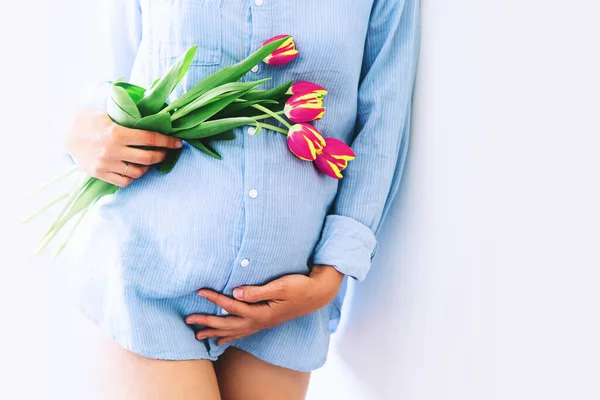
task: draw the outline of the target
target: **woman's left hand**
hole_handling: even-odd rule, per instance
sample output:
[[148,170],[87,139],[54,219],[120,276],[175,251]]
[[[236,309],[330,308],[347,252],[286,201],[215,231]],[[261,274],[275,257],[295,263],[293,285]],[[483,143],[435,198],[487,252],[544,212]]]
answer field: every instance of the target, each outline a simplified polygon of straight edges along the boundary
[[217,346],[247,336],[267,328],[271,328],[282,323],[311,313],[327,305],[334,299],[338,292],[344,275],[329,265],[315,264],[309,276],[298,274],[287,275],[272,281],[263,286],[243,286],[234,289],[233,293],[234,299],[208,289],[199,289],[198,294],[227,311],[231,315],[221,316],[193,314],[186,318],[186,323],[202,325],[208,327],[197,332],[195,337],[199,340],[211,337],[218,337]]

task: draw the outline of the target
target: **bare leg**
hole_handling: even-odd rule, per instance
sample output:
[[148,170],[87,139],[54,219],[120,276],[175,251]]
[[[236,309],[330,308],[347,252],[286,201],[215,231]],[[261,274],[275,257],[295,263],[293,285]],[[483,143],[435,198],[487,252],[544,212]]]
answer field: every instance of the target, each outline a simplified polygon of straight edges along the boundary
[[86,339],[91,349],[87,370],[90,375],[90,380],[98,399],[115,400],[183,400],[193,399],[212,400],[220,400],[219,390],[213,364],[210,360],[172,361],[156,360],[143,357],[122,348],[115,342],[104,336],[96,326],[86,320]]
[[229,347],[219,358],[215,363],[215,369],[221,393],[223,400],[301,400],[305,398],[311,373],[300,372],[273,365],[261,360],[250,354],[234,347]]

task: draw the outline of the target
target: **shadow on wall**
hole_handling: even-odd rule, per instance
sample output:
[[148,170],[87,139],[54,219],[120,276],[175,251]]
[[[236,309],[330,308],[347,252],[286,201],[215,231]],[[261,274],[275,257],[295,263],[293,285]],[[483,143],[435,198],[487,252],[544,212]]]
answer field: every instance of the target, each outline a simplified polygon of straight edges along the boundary
[[409,154],[402,184],[377,235],[380,246],[367,279],[359,284],[351,279],[342,318],[346,320],[336,341],[337,352],[345,366],[355,374],[372,399],[388,399],[390,393],[400,389],[403,380],[399,374],[405,364],[404,350],[409,344],[403,339],[409,335],[411,318],[407,313],[412,308],[408,305],[412,300],[412,288],[405,283],[412,281],[408,279],[413,264],[407,257],[415,253],[406,251],[408,245],[406,225],[408,205],[404,194],[406,186],[406,178],[409,174],[408,164]]

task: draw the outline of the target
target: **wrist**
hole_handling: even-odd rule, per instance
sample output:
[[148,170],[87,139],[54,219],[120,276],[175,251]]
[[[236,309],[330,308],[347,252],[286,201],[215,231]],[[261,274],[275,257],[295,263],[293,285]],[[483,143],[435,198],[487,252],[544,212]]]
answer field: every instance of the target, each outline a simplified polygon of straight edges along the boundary
[[313,279],[320,293],[322,293],[325,298],[327,303],[332,300],[338,293],[345,275],[339,271],[332,265],[320,264],[315,264],[312,268],[309,277]]

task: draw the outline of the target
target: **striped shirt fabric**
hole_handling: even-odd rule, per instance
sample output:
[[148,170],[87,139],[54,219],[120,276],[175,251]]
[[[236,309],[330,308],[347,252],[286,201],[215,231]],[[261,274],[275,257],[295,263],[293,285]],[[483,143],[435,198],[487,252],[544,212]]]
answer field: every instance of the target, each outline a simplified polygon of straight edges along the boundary
[[[229,346],[236,346],[268,362],[300,371],[312,371],[325,363],[331,333],[337,328],[348,279],[365,280],[377,250],[376,234],[400,185],[409,140],[411,103],[419,45],[419,0],[107,0],[111,36],[106,37],[109,65],[104,71],[106,81],[120,78],[147,88],[173,61],[195,43],[199,47],[189,71],[170,99],[176,98],[211,73],[244,58],[270,37],[281,34],[292,34],[300,54],[292,63],[279,68],[262,63],[242,78],[242,82],[271,77],[261,88],[269,89],[288,80],[313,82],[327,89],[325,116],[313,125],[326,137],[335,137],[350,145],[356,154],[338,181],[324,174],[311,163],[298,158],[288,150],[285,135],[264,129],[257,135],[249,127],[235,129],[235,140],[213,142],[223,160],[216,160],[186,144],[175,170],[165,175],[153,169],[126,188],[103,200],[89,213],[67,251],[72,267],[74,299],[78,307],[123,347],[146,357],[175,360],[205,358],[214,360]],[[308,274],[313,264],[330,264],[346,275],[336,300],[320,310],[219,347],[214,337],[197,342],[184,317],[195,313],[221,315],[225,312],[195,293],[201,288],[209,288],[231,296],[234,288],[243,285],[261,285],[287,274]]]

